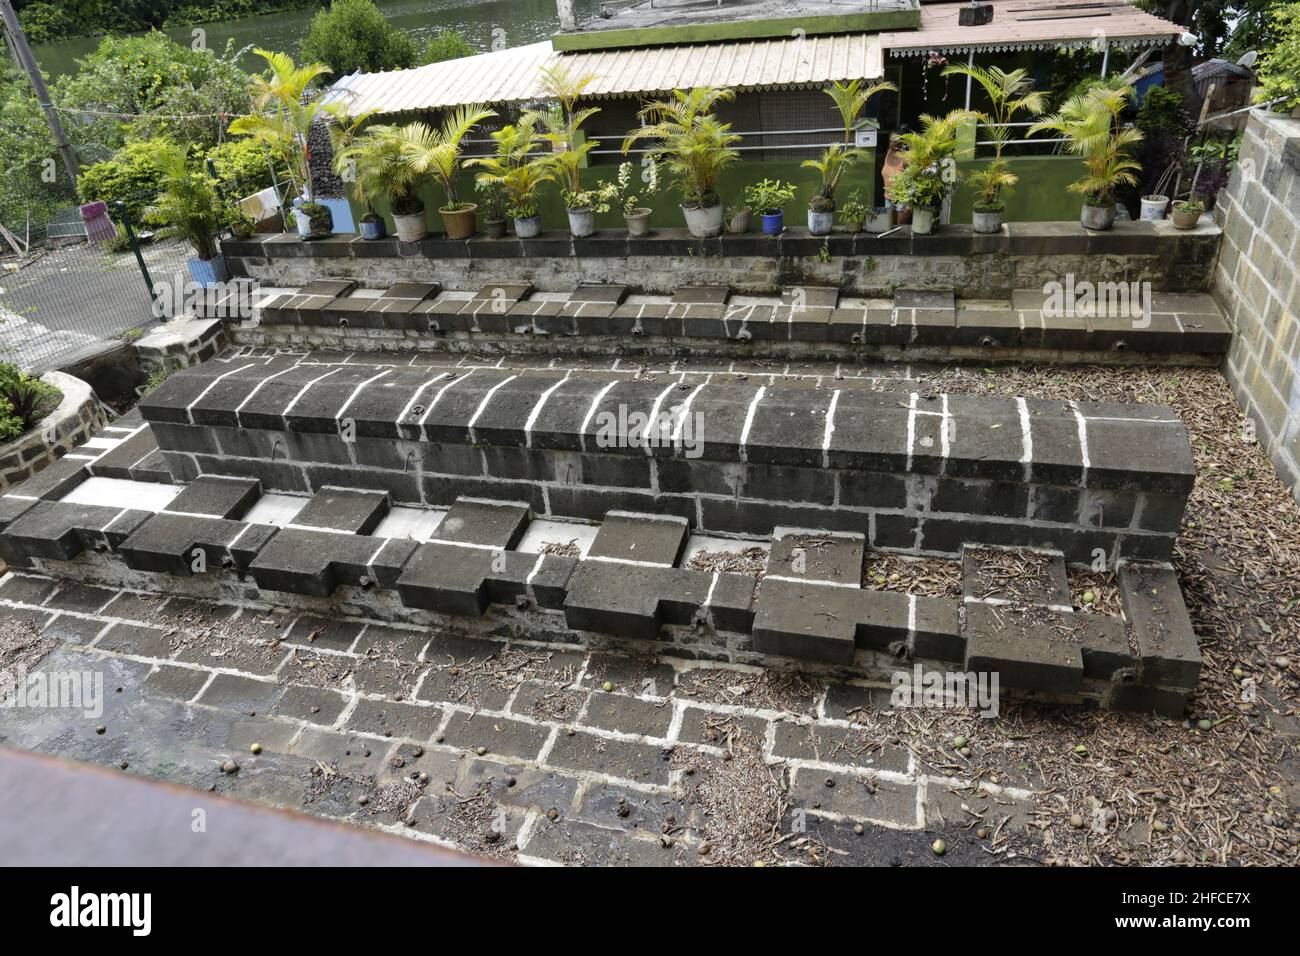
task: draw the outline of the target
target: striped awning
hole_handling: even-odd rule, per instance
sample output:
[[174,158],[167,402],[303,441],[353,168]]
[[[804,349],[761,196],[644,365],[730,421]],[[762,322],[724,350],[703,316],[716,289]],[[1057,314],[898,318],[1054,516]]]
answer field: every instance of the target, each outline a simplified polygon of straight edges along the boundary
[[834,80],[876,79],[884,75],[878,35],[862,33],[690,45],[558,53],[546,42],[400,71],[350,75],[333,84],[333,97],[345,100],[354,116],[371,109],[383,114],[431,110],[473,103],[493,104],[531,101],[544,98],[539,78],[542,68],[562,62],[574,76],[590,75],[594,78],[584,95],[595,99],[655,94],[705,85],[744,89],[779,89],[818,86]]

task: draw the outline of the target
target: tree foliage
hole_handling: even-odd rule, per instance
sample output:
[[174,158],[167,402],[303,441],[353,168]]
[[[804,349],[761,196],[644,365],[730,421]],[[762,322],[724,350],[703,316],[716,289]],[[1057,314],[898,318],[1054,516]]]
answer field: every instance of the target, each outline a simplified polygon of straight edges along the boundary
[[342,76],[359,71],[368,73],[405,69],[415,65],[417,48],[410,36],[392,25],[371,0],[333,0],[329,8],[315,15],[300,50],[300,59],[309,62],[322,62],[328,65],[335,76]]
[[428,64],[463,58],[473,55],[477,52],[459,31],[445,28],[438,31],[426,41],[419,59],[421,64]]

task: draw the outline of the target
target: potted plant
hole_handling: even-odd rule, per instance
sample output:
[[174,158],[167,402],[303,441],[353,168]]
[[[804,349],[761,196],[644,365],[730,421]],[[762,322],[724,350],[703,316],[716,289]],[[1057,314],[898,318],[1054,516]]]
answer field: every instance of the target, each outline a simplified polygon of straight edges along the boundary
[[772,236],[780,235],[784,230],[784,206],[794,199],[795,191],[793,184],[775,180],[765,179],[746,188],[745,198],[748,205],[759,212],[762,222],[762,230],[765,235]]
[[703,87],[687,91],[675,90],[671,100],[651,102],[637,114],[645,125],[630,133],[622,145],[626,154],[638,140],[649,139],[655,142],[646,152],[655,162],[662,162],[674,177],[683,196],[682,209],[691,235],[698,238],[714,237],[722,233],[724,209],[716,188],[721,174],[739,158],[736,146],[742,137],[731,131],[730,124],[720,122],[712,112],[717,103],[731,100],[735,93],[724,88]]
[[1174,203],[1171,217],[1174,226],[1181,230],[1189,230],[1195,228],[1205,208],[1204,202],[1198,198],[1192,198]]
[[328,207],[316,202],[304,202],[297,209],[299,215],[307,224],[307,234],[303,236],[304,240],[311,240],[327,238],[333,234],[333,222],[332,215]]
[[591,235],[595,230],[595,215],[608,213],[612,207],[612,202],[618,198],[619,188],[617,182],[605,182],[594,188],[575,193],[565,190],[561,193],[568,212],[572,235],[578,239]]
[[1110,229],[1115,217],[1115,191],[1118,186],[1135,186],[1140,165],[1128,151],[1143,139],[1143,134],[1135,128],[1120,128],[1119,119],[1131,93],[1131,85],[1118,88],[1097,85],[1068,99],[1059,111],[1031,127],[1029,135],[1044,131],[1056,133],[1065,139],[1068,151],[1082,157],[1085,169],[1084,176],[1066,188],[1084,196],[1080,220],[1085,229],[1100,230]]
[[990,103],[989,109],[973,114],[981,125],[976,128],[977,135],[981,128],[989,136],[985,143],[993,146],[994,154],[991,163],[969,176],[969,183],[977,194],[972,216],[973,230],[980,233],[995,233],[1000,232],[1005,205],[1002,196],[1019,182],[1003,155],[1003,146],[1010,141],[1015,117],[1022,112],[1039,116],[1047,104],[1046,94],[1031,89],[1033,84],[1027,69],[1018,69],[1007,72],[998,67],[985,68],[971,64],[957,64],[944,68],[942,76],[959,75],[978,82]]
[[839,217],[841,222],[849,233],[855,234],[862,231],[869,211],[868,207],[862,202],[860,190],[854,190],[845,202],[838,207]]
[[530,111],[522,116],[517,124],[509,124],[491,134],[496,144],[496,155],[467,161],[466,165],[482,169],[476,180],[500,184],[507,215],[513,219],[516,236],[521,239],[534,238],[542,233],[542,224],[536,197],[537,190],[544,184],[555,181],[555,161],[549,154],[535,155],[534,150],[539,140],[537,129],[540,116]]
[[[264,144],[275,160],[282,164],[288,175],[290,193],[301,202],[311,201],[311,172],[307,143],[314,124],[326,111],[323,98],[326,91],[316,86],[317,80],[332,71],[323,63],[298,65],[288,54],[255,49],[255,53],[268,63],[266,74],[252,77],[249,82],[253,111],[232,121],[228,131],[235,135],[248,135]],[[310,234],[307,224],[298,216],[299,235]]]
[[483,214],[486,233],[490,239],[502,239],[508,234],[508,224],[506,206],[503,188],[499,181],[476,177],[475,190],[479,197],[479,209]]
[[386,198],[393,217],[398,239],[404,242],[417,242],[428,235],[424,204],[419,195],[422,179],[404,158],[402,149],[407,135],[401,127],[390,125],[373,125],[335,156],[335,167],[342,178],[352,177],[354,195],[368,210],[361,220],[362,237],[371,240],[384,238],[386,230],[382,219],[374,208],[375,199]]
[[1002,197],[1003,191],[1015,186],[1019,181],[1006,160],[996,157],[984,167],[968,175],[967,182],[978,195],[972,207],[972,224],[974,233],[993,234],[1001,231],[1002,217],[1005,207]]
[[593,190],[582,188],[581,171],[596,143],[586,139],[582,127],[588,119],[601,111],[596,106],[578,110],[577,103],[584,90],[594,79],[593,75],[574,77],[562,63],[541,70],[541,87],[556,103],[536,114],[545,130],[540,137],[552,145],[552,156],[561,186],[561,193],[569,218],[572,235],[583,238],[593,232],[596,212],[607,212],[612,195],[608,195],[603,186]]
[[232,238],[245,239],[253,234],[255,227],[252,217],[242,210],[237,210],[232,216],[229,227]]
[[870,234],[882,234],[894,227],[894,210],[887,204],[872,207],[866,212],[865,229]]
[[802,167],[816,169],[821,174],[821,182],[809,206],[808,226],[811,233],[818,236],[829,235],[832,230],[836,211],[835,192],[848,168],[861,162],[865,154],[860,150],[852,146],[852,138],[863,110],[874,96],[881,92],[898,90],[892,83],[882,82],[867,87],[860,78],[847,83],[834,82],[823,90],[832,100],[842,119],[843,141],[829,146],[818,159],[809,159],[802,162]]
[[748,205],[743,203],[739,205],[727,206],[725,213],[725,229],[728,234],[743,234],[749,231],[753,209]]
[[887,197],[897,205],[910,208],[913,233],[923,235],[932,232],[939,209],[960,178],[956,163],[957,139],[961,124],[973,115],[967,110],[954,110],[942,117],[921,115],[921,130],[900,134],[898,140],[906,164],[885,189]]
[[161,190],[156,203],[148,218],[190,244],[197,256],[186,263],[193,281],[204,286],[227,279],[224,261],[218,253],[216,238],[220,231],[230,221],[230,214],[222,208],[217,196],[214,181],[203,169],[191,165],[186,148],[169,144],[156,158],[161,176]]
[[635,186],[633,179],[633,163],[625,162],[620,165],[618,177],[618,194],[629,236],[642,237],[650,233],[649,221],[652,210],[640,204],[657,193],[659,184],[657,166],[653,160],[647,160],[643,165],[643,171],[641,177],[642,186]]
[[401,159],[420,183],[430,174],[442,185],[447,204],[439,209],[447,237],[454,240],[468,239],[474,235],[477,204],[460,200],[457,181],[461,170],[462,142],[475,126],[497,114],[477,106],[463,106],[450,114],[439,129],[419,121],[397,128]]
[[[413,177],[401,159],[394,128],[387,126],[372,126],[362,134],[354,137],[334,155],[335,172],[345,181],[351,181],[354,198],[366,209],[359,222],[362,239],[372,241],[386,238],[386,227],[383,217],[376,211],[374,203],[379,198],[387,199],[396,219],[406,195],[413,186]],[[424,238],[423,214],[420,206],[419,222],[413,238]],[[409,219],[404,236],[413,235]],[[404,234],[399,222],[399,236]]]

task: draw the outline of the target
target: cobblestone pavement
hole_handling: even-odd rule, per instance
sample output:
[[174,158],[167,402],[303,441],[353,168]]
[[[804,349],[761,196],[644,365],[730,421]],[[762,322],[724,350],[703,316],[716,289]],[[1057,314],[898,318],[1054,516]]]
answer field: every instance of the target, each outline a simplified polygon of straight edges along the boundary
[[35,706],[0,708],[0,745],[38,751],[396,832],[479,854],[531,863],[670,865],[721,863],[983,864],[1035,855],[1024,831],[1036,776],[1012,736],[986,741],[1006,771],[977,778],[955,740],[940,763],[874,721],[888,705],[889,690],[728,665],[624,656],[572,647],[503,642],[344,619],[323,620],[252,607],[210,606],[11,573],[0,584],[0,669],[44,656],[30,675],[102,674],[103,712]]

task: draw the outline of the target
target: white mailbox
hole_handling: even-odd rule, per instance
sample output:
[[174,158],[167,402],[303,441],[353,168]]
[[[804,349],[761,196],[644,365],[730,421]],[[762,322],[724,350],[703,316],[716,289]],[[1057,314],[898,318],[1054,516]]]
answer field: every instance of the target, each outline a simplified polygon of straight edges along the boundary
[[875,148],[877,145],[877,136],[878,130],[874,127],[863,127],[855,130],[855,146],[858,148]]

